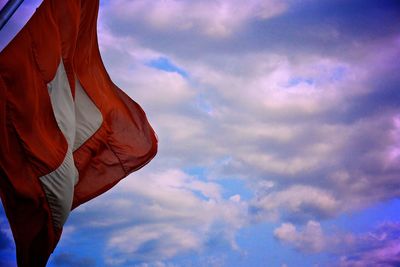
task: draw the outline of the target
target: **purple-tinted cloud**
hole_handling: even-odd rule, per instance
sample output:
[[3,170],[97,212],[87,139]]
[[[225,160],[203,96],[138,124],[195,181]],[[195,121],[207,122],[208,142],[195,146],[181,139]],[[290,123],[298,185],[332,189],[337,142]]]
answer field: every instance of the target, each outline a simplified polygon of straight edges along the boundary
[[[146,105],[160,138],[160,152],[156,167],[163,171],[167,168],[204,166],[206,178],[218,181],[222,178],[233,177],[244,180],[255,196],[247,204],[250,212],[246,215],[247,223],[266,221],[285,221],[293,225],[334,218],[342,213],[366,207],[371,204],[400,196],[398,188],[399,158],[395,148],[399,146],[397,120],[400,110],[396,104],[399,97],[397,89],[399,82],[394,74],[400,65],[395,59],[399,56],[399,32],[395,30],[399,20],[393,10],[394,1],[384,5],[357,1],[347,4],[341,1],[335,3],[308,1],[304,6],[288,1],[284,10],[270,17],[261,19],[252,13],[246,13],[247,17],[229,25],[231,32],[220,36],[211,35],[206,31],[215,21],[196,20],[193,14],[178,12],[178,16],[159,25],[157,20],[170,16],[171,10],[193,8],[184,1],[163,10],[158,8],[167,2],[146,4],[140,1],[126,7],[125,16],[119,16],[122,6],[113,4],[102,15],[101,33],[106,41],[102,49],[110,59],[109,68],[115,70],[114,76],[134,98]],[[187,74],[186,78],[167,70],[142,67],[148,63],[163,57]],[[160,17],[152,17],[151,12],[129,17],[129,7],[134,14],[145,7],[164,14]],[[352,10],[365,10],[359,15],[360,23],[352,26]],[[160,241],[143,246],[149,251],[158,252]],[[371,15],[382,17],[382,30],[377,20],[370,20]],[[156,241],[162,231],[151,231]],[[364,22],[372,28],[371,32],[360,26]],[[124,54],[122,62],[112,60]],[[186,232],[188,240],[192,240],[192,232]],[[301,243],[301,234],[295,243]]]
[[358,234],[338,232],[335,233],[324,231],[319,223],[314,221],[309,221],[302,229],[298,229],[293,224],[287,223],[283,224],[274,231],[274,235],[279,241],[296,249],[308,253],[315,253],[324,252],[332,255],[331,260],[328,265],[330,266],[351,267],[357,267],[362,266],[369,267],[376,266],[389,267],[398,266],[400,263],[400,222],[385,222],[379,225],[374,229],[368,232]]
[[[397,249],[394,235],[385,241],[367,240],[367,235],[346,235],[335,238],[326,234],[322,226],[324,220],[333,220],[343,213],[365,208],[375,203],[399,197],[400,153],[400,79],[397,73],[400,68],[400,15],[397,1],[269,1],[203,1],[199,3],[188,1],[119,1],[103,1],[100,9],[99,36],[103,59],[114,81],[144,107],[160,139],[159,155],[151,164],[125,180],[110,193],[76,210],[65,228],[63,239],[66,245],[75,246],[71,241],[85,231],[85,235],[102,240],[102,248],[108,251],[99,256],[105,265],[124,266],[170,266],[167,261],[188,253],[194,253],[215,247],[216,240],[222,240],[228,249],[240,252],[240,242],[236,241],[238,231],[255,223],[276,223],[280,225],[274,232],[276,239],[302,253],[319,252],[344,242],[349,253],[335,252],[345,266],[356,266],[369,260],[385,266],[377,257],[387,251],[386,259],[394,261]],[[224,194],[226,184],[239,179],[249,192],[245,198],[242,188],[237,188],[235,193]],[[60,253],[53,261],[60,264],[71,260],[70,255]],[[213,259],[212,266],[224,266],[224,261]],[[199,175],[188,174],[192,169],[202,169]]]
[[400,266],[400,222],[385,222],[378,226],[377,228],[370,232],[357,236],[351,244],[347,246],[347,251],[344,252],[340,258],[340,266],[346,267],[371,266],[380,266],[385,267]]

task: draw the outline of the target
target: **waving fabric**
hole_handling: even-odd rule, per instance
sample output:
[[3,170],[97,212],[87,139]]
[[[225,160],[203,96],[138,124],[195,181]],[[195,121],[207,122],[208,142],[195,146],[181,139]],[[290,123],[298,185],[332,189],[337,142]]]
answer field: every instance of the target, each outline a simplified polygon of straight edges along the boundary
[[108,190],[124,177],[148,163],[157,153],[157,138],[141,107],[131,99],[111,81],[103,65],[98,48],[96,28],[99,0],[45,0],[25,26],[0,54],[0,194],[13,234],[17,251],[17,261],[19,267],[33,266],[38,267],[45,266],[60,237],[63,225],[72,209]]

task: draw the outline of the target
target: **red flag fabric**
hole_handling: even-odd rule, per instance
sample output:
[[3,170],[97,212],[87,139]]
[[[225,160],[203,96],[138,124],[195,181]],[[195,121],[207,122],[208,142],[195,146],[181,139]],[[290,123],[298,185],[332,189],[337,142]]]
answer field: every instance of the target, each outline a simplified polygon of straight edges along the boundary
[[18,267],[38,267],[45,266],[60,237],[63,225],[69,214],[70,210],[108,190],[124,177],[148,163],[157,153],[157,138],[141,107],[131,99],[112,82],[106,71],[101,59],[98,47],[96,26],[99,4],[99,0],[44,0],[26,25],[0,54],[0,194],[12,231],[16,245]]

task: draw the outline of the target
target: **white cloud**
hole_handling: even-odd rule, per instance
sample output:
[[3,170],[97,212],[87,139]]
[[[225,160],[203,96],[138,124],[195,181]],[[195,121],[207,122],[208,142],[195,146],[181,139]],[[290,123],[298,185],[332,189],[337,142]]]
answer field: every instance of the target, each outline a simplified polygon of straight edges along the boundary
[[256,216],[262,219],[279,219],[278,214],[287,214],[291,219],[296,218],[304,219],[316,216],[321,216],[323,217],[330,216],[340,211],[339,206],[340,202],[334,198],[330,192],[328,191],[313,187],[299,185],[295,185],[284,190],[268,193],[262,195],[252,203],[252,206],[255,211]]
[[169,224],[149,224],[136,226],[126,229],[122,229],[115,233],[112,236],[108,243],[108,250],[117,251],[127,258],[145,260],[170,258],[174,256],[178,253],[199,249],[202,245],[201,237],[188,229],[182,229],[182,227],[176,226]]
[[[106,199],[107,216],[98,217],[105,203],[88,205],[85,212],[89,213],[85,226],[108,230],[108,261],[118,265],[126,265],[134,254],[151,267],[159,260],[165,260],[184,252],[201,250],[210,238],[217,236],[238,250],[235,240],[236,231],[251,222],[271,220],[288,222],[275,231],[276,237],[300,250],[312,252],[319,251],[335,240],[324,236],[320,225],[315,220],[324,219],[389,198],[400,195],[398,187],[386,185],[396,183],[399,169],[398,110],[392,109],[377,112],[369,98],[376,88],[371,85],[375,70],[374,64],[391,57],[385,55],[369,56],[349,60],[339,55],[328,55],[293,53],[266,50],[248,51],[244,48],[233,53],[224,51],[241,46],[235,42],[219,43],[234,37],[248,22],[266,19],[283,13],[288,7],[284,4],[271,9],[272,2],[251,1],[246,3],[213,1],[198,3],[183,1],[113,1],[107,3],[100,26],[101,44],[105,62],[117,84],[144,107],[160,139],[159,155],[149,166],[121,182],[117,192]],[[222,196],[223,189],[217,180],[228,177],[240,178],[255,196],[249,202],[236,192],[226,199]],[[150,67],[148,63],[158,58],[164,58],[186,72],[187,76]],[[200,166],[205,170],[200,179],[187,174],[181,170]],[[220,50],[209,49],[204,43],[215,45],[227,44]],[[296,228],[295,223],[308,222],[303,229]],[[189,55],[185,49],[190,46],[195,48]],[[225,16],[235,10],[236,16]],[[124,263],[116,262],[116,258],[122,258]],[[185,35],[187,39],[179,39],[180,34]],[[194,43],[185,43],[189,38]]]
[[[326,218],[347,210],[355,209],[399,194],[395,189],[390,194],[384,185],[384,181],[391,183],[395,179],[390,170],[395,170],[400,158],[396,156],[398,143],[396,125],[396,112],[383,113],[372,116],[367,113],[370,105],[364,100],[373,90],[369,83],[373,70],[365,67],[366,62],[356,63],[339,58],[298,55],[294,57],[280,54],[263,52],[239,54],[234,57],[224,54],[188,60],[178,55],[169,56],[143,47],[131,37],[117,37],[109,33],[105,27],[103,34],[123,45],[114,47],[110,41],[104,48],[110,58],[117,57],[120,49],[126,56],[119,62],[113,62],[112,68],[118,84],[136,100],[143,105],[160,139],[160,147],[156,165],[165,168],[184,168],[188,166],[202,166],[207,169],[207,178],[235,177],[243,179],[256,191],[257,199],[252,203],[263,212],[261,217],[278,219],[282,216],[290,220],[304,220]],[[189,78],[185,78],[176,73],[150,68],[145,64],[150,60],[162,57],[167,58],[189,74]],[[364,165],[374,169],[381,178],[375,179],[367,172],[363,173]],[[262,187],[266,180],[274,185],[267,193],[257,189]],[[297,201],[289,200],[288,194],[296,189]],[[279,200],[274,207],[267,203],[272,197]],[[359,110],[354,110],[354,103],[360,105]],[[199,102],[206,103],[206,112]],[[374,198],[366,192],[375,191]],[[147,5],[139,1],[133,5]],[[316,204],[313,200],[322,201]]]
[[83,210],[78,209],[76,213],[81,213],[82,221],[75,221],[82,228],[102,230],[108,232],[106,258],[110,265],[125,266],[138,261],[149,264],[157,260],[167,260],[180,253],[192,251],[198,252],[205,249],[209,240],[218,240],[234,249],[238,249],[235,238],[237,230],[244,226],[247,222],[246,218],[247,206],[238,195],[231,199],[223,199],[220,186],[216,183],[199,180],[177,169],[153,171],[149,168],[124,179],[119,185],[119,190],[100,201],[88,203]]
[[257,19],[264,20],[278,15],[284,12],[287,8],[287,4],[283,1],[274,1],[276,0],[264,1],[254,0],[245,2],[241,1],[205,1],[199,2],[170,0],[166,1],[127,1],[121,0],[110,3],[111,11],[111,15],[123,21],[133,21],[140,20],[152,28],[161,31],[184,31],[191,30],[198,31],[204,35],[217,38],[226,37],[242,27],[244,23],[251,19]]
[[135,267],[177,267],[179,266],[174,264],[168,263],[167,263],[160,261],[157,261],[148,263],[143,263],[135,265],[133,266]]
[[294,225],[289,223],[284,223],[274,231],[274,235],[278,240],[282,242],[293,246],[297,249],[307,252],[319,252],[323,250],[327,245],[325,237],[319,223],[315,221],[309,221],[306,225],[302,231],[298,231]]

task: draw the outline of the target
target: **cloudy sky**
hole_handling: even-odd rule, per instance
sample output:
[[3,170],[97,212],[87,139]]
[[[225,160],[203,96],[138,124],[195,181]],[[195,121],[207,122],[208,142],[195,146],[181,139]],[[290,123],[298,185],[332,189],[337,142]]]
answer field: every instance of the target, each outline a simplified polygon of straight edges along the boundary
[[[187,267],[217,267],[400,266],[400,2],[387,0],[201,0],[101,0],[98,26],[99,42],[104,62],[112,79],[144,108],[159,137],[159,153],[149,165],[126,178],[110,191],[73,211],[64,228],[63,236],[48,265],[52,267],[82,266]],[[5,46],[33,13],[40,0],[26,0],[0,35],[0,49]],[[0,215],[0,266],[15,266],[14,244],[2,209]]]

